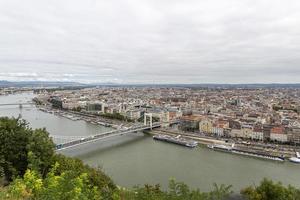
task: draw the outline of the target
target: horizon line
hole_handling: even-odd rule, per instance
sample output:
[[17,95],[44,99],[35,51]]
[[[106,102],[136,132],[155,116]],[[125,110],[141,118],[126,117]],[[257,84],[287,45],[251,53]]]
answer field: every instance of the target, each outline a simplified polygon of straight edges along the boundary
[[43,80],[17,80],[13,81],[9,80],[0,80],[0,84],[1,82],[16,83],[20,83],[24,82],[31,83],[39,82],[44,83],[42,82],[55,83],[73,83],[85,85],[99,85],[103,84],[108,85],[272,85],[274,84],[281,85],[285,84],[290,85],[296,85],[300,84],[300,82],[291,83],[285,82],[274,82],[264,83],[260,82],[250,83],[244,82],[246,83],[209,83],[205,82],[201,83],[183,83],[185,82],[179,83],[133,83],[127,82],[129,83],[108,82],[94,82],[86,83],[78,81],[67,81]]

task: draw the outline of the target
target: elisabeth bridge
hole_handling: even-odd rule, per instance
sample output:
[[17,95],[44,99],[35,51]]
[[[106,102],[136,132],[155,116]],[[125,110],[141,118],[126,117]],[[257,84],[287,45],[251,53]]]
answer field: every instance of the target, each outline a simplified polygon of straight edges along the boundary
[[[106,132],[93,135],[85,136],[66,136],[50,135],[50,136],[56,145],[56,151],[59,151],[71,148],[77,146],[102,140],[131,133],[134,132],[142,131],[147,130],[151,130],[155,128],[158,128],[162,126],[168,126],[179,123],[179,120],[169,121],[152,122],[152,114],[147,112],[144,116],[144,124],[139,123],[132,126],[128,128],[122,128]],[[149,121],[146,119],[150,119]]]

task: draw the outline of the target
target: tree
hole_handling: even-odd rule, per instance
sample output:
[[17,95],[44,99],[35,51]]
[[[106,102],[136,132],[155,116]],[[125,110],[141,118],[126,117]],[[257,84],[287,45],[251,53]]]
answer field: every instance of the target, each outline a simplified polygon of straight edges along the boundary
[[66,200],[86,200],[101,199],[100,193],[97,187],[90,185],[86,174],[84,173],[74,177],[71,171],[65,172],[60,175],[54,175],[57,173],[55,171],[58,164],[56,164],[47,175],[44,180],[36,171],[27,170],[25,174],[23,179],[18,178],[9,186],[8,190],[5,195],[1,195],[3,199],[42,200],[55,200],[59,199]]
[[56,154],[54,157],[54,161],[59,164],[58,165],[55,172],[57,176],[58,175],[63,174],[63,173],[72,171],[73,173],[72,174],[74,178],[78,176],[80,176],[80,174],[87,174],[87,179],[90,185],[96,186],[100,191],[103,197],[107,197],[104,199],[110,199],[109,197],[112,195],[117,188],[113,181],[104,173],[99,169],[93,168],[89,166],[84,164],[81,160],[64,156],[65,155]]
[[198,189],[193,189],[189,188],[186,184],[181,182],[177,182],[174,180],[170,180],[169,187],[167,191],[162,191],[159,185],[152,186],[147,184],[142,187],[135,186],[132,190],[121,189],[119,196],[121,199],[140,200],[223,200],[228,198],[232,192],[231,190],[231,186],[227,186],[223,185],[220,186],[214,185],[214,189],[210,192],[202,192]]
[[54,144],[48,135],[49,135],[45,129],[39,129],[33,130],[28,127],[28,123],[25,121],[20,119],[10,118],[4,117],[6,118],[0,118],[0,155],[2,155],[0,165],[4,172],[5,180],[11,181],[13,177],[22,176],[25,172],[28,167],[29,161],[28,155],[31,155],[31,160],[36,157],[36,167],[40,169],[43,175],[45,174],[52,164],[51,159],[54,153]]
[[30,135],[28,145],[27,143],[28,158],[29,164],[30,165],[32,165],[33,160],[32,159],[30,160],[29,158],[33,158],[34,157],[37,162],[35,164],[36,170],[38,170],[44,177],[50,168],[52,164],[53,165],[54,161],[53,159],[55,146],[46,129],[37,129],[33,131],[32,131]]
[[79,106],[77,107],[75,107],[70,110],[77,112],[79,112],[83,109]]
[[[25,187],[22,181],[27,180],[29,176],[33,177],[38,176],[42,181],[47,180],[51,174],[47,173],[51,170],[55,179],[59,177],[62,181],[66,179],[65,185],[72,189],[67,183],[78,184],[82,184],[89,187],[97,188],[97,192],[107,199],[112,199],[112,195],[117,188],[116,187],[112,180],[99,169],[96,169],[84,164],[81,160],[57,154],[56,155],[54,150],[55,146],[45,129],[30,129],[26,121],[12,118],[0,118],[0,178],[5,176],[5,180],[11,182],[15,179],[14,183],[16,189],[23,189],[25,193],[30,196],[30,192],[32,188],[27,185],[25,186],[31,189],[25,191],[24,187]],[[54,172],[53,167],[56,162],[57,165]],[[24,180],[20,179],[24,176]]]
[[246,188],[242,190],[241,189],[241,193],[246,199],[251,200],[300,200],[300,190],[295,188],[291,186],[287,186],[287,187],[283,186],[280,182],[276,183],[275,184],[272,180],[264,179],[263,179],[259,186],[256,187],[252,186]]

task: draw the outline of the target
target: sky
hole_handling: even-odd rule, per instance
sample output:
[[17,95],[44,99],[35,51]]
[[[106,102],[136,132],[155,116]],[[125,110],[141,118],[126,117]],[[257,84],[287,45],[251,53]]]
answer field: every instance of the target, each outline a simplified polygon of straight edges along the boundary
[[294,0],[116,0],[0,0],[0,80],[19,81],[23,80],[74,81],[85,83],[215,83],[300,83],[300,0]]

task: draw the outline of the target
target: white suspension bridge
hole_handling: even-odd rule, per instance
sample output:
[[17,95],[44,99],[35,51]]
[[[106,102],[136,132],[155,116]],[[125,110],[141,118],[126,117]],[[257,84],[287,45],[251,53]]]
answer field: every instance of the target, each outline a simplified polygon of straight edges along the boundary
[[[59,151],[77,146],[84,144],[90,143],[101,140],[122,135],[145,130],[161,127],[165,122],[158,122],[152,123],[152,119],[149,124],[144,123],[144,125],[135,125],[129,128],[127,128],[119,129],[107,132],[94,135],[86,136],[64,136],[50,135],[56,145],[56,151]],[[167,123],[170,125],[178,123],[180,121],[172,121]]]
[[[153,117],[151,113],[145,113],[144,118],[144,124],[142,125],[140,124],[136,124],[129,128],[123,128],[107,132],[94,135],[86,136],[70,136],[54,135],[50,135],[53,141],[56,145],[56,151],[58,151],[74,147],[80,145],[89,143],[104,139],[118,136],[134,132],[142,131],[160,127],[164,124],[169,126],[175,124],[176,124],[180,121],[176,120],[172,121],[167,120],[167,121],[164,120],[160,122],[154,122],[152,121]],[[17,105],[19,105],[20,109],[23,105],[31,105],[35,103],[33,102],[27,101],[29,102],[6,103],[0,103],[0,106]],[[146,122],[149,117],[149,123]]]
[[0,103],[0,106],[18,106],[22,107],[24,105],[34,105],[34,103],[32,102],[22,102],[20,103]]

